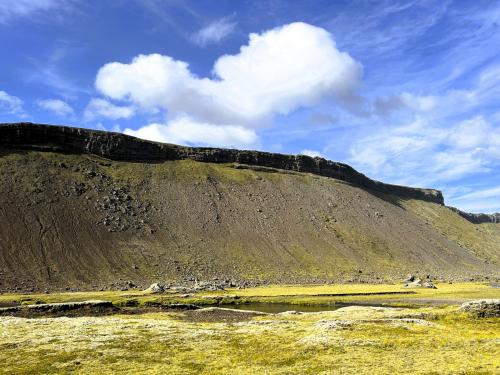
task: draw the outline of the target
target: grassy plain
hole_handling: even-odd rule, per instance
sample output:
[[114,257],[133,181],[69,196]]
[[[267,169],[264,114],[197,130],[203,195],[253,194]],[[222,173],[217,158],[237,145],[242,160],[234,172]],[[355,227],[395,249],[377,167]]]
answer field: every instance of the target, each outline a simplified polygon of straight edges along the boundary
[[[356,306],[315,313],[285,313],[248,317],[239,321],[210,321],[186,319],[186,312],[151,312],[133,315],[121,313],[109,316],[95,317],[91,316],[25,319],[17,317],[0,316],[0,373],[19,374],[66,373],[89,374],[97,373],[208,374],[441,374],[494,374],[500,371],[500,318],[478,319],[458,311],[457,304],[465,300],[484,298],[500,298],[500,289],[478,283],[443,284],[436,289],[419,289],[413,294],[379,294],[385,292],[404,291],[400,285],[372,285],[270,286],[182,297],[174,293],[160,297],[138,292],[103,292],[38,295],[0,295],[0,303],[32,303],[37,301],[56,302],[95,299],[111,300],[118,305],[133,299],[143,304],[147,301],[215,301],[222,295],[237,294],[240,300],[321,304],[327,302],[369,303],[375,301],[390,305],[407,304],[413,308]],[[378,293],[363,296],[357,293]]]

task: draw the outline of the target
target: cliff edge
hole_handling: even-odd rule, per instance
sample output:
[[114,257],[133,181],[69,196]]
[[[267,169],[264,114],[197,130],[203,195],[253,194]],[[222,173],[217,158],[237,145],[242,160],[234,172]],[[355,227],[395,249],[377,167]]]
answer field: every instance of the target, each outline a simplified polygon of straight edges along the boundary
[[238,163],[253,166],[267,167],[314,174],[337,179],[368,189],[405,198],[419,199],[444,205],[444,200],[441,191],[433,189],[424,189],[388,184],[373,180],[360,173],[348,165],[317,157],[313,158],[305,155],[288,155],[256,151],[200,147],[187,147],[169,144],[147,141],[123,134],[63,126],[28,123],[0,123],[0,148],[50,151],[70,153],[85,153],[92,154],[118,161],[130,161],[153,162],[169,160],[180,160],[189,159],[201,162],[220,163]]

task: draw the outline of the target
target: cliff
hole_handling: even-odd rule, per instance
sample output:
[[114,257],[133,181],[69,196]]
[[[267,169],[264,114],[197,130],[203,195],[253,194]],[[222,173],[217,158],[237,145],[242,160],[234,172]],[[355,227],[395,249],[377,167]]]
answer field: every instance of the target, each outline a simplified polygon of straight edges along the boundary
[[11,124],[0,124],[0,148],[25,149],[82,154],[83,153],[92,154],[118,161],[134,161],[149,162],[191,159],[199,162],[222,163],[238,163],[248,165],[274,168],[299,172],[304,172],[337,179],[368,189],[405,198],[419,199],[444,205],[443,194],[439,190],[415,188],[388,184],[373,180],[360,173],[348,165],[317,157],[313,158],[305,155],[287,155],[256,151],[199,147],[186,147],[143,140],[119,133],[115,133],[63,126],[56,126],[28,123],[13,123]]
[[453,207],[448,207],[470,222],[475,224],[490,223],[500,223],[500,213],[487,214],[481,213],[470,213],[462,211],[457,208]]

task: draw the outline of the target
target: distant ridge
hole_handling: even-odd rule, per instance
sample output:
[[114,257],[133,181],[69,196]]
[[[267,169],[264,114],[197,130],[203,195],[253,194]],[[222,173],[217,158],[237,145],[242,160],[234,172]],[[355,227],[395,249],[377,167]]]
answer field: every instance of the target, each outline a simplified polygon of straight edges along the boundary
[[467,220],[475,224],[488,223],[500,223],[500,213],[487,214],[481,213],[470,213],[462,211],[457,208],[453,207],[448,207]]
[[317,157],[313,158],[305,155],[288,155],[256,151],[200,147],[187,147],[169,144],[147,141],[123,134],[64,126],[58,126],[25,122],[21,123],[8,123],[0,124],[0,148],[26,149],[72,153],[89,153],[114,160],[125,161],[153,161],[190,159],[201,162],[220,163],[236,163],[309,173],[342,180],[364,188],[404,198],[419,199],[444,205],[444,199],[441,191],[433,189],[424,189],[388,184],[371,179],[360,173],[348,165]]

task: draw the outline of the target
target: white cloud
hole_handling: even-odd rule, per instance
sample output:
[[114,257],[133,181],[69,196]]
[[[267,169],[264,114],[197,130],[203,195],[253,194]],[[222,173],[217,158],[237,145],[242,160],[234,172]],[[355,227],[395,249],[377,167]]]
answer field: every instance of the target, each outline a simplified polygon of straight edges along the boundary
[[63,101],[58,99],[47,99],[43,100],[38,100],[38,105],[39,107],[52,112],[59,116],[68,116],[73,114],[74,112],[73,108],[70,105]]
[[500,187],[496,187],[494,188],[490,188],[472,192],[473,193],[467,193],[455,198],[455,200],[459,201],[462,200],[476,200],[488,198],[500,197]]
[[46,11],[50,10],[60,5],[65,5],[61,0],[11,0],[13,1],[6,0],[2,0],[0,3],[0,23],[4,23],[14,18],[19,17],[24,17],[32,15],[37,12]]
[[406,92],[403,93],[386,97],[379,97],[374,102],[374,110],[377,115],[388,115],[393,112],[405,109],[409,109],[416,112],[429,112],[436,108],[437,104],[437,98],[433,96],[421,96]]
[[129,65],[116,62],[107,64],[100,69],[96,78],[96,88],[110,98],[130,101],[139,106],[149,108],[160,107],[168,110],[170,117],[187,115],[196,122],[223,125],[257,126],[275,114],[286,114],[302,106],[309,106],[326,97],[334,97],[342,101],[352,98],[362,73],[362,67],[347,54],[338,50],[331,35],[323,29],[303,23],[293,23],[259,34],[250,34],[249,43],[241,48],[239,54],[222,56],[214,63],[213,78],[200,78],[191,73],[187,63],[157,54],[136,56]]
[[103,99],[92,98],[84,111],[84,118],[86,121],[90,121],[96,118],[107,118],[115,120],[120,119],[126,119],[132,117],[135,113],[134,107],[124,106],[118,106],[111,103]]
[[401,93],[401,100],[407,107],[416,111],[423,112],[427,112],[433,110],[436,106],[436,98],[432,96],[418,96],[407,92]]
[[462,149],[484,147],[482,146],[491,145],[500,146],[500,132],[496,130],[481,116],[476,116],[476,117],[463,121],[455,127],[452,134],[450,134],[450,142],[456,147]]
[[211,43],[217,43],[226,38],[234,29],[237,24],[228,17],[224,17],[220,19],[209,24],[205,27],[199,30],[190,37],[190,38],[194,43],[199,45],[204,46]]
[[450,205],[457,206],[461,209],[467,212],[500,212],[500,187],[493,188],[490,188],[473,191],[473,192],[455,196],[450,199]]
[[15,96],[9,95],[7,92],[0,90],[0,112],[16,115],[24,115],[23,105],[23,101],[19,98]]
[[145,139],[154,141],[187,145],[196,144],[210,146],[216,146],[240,148],[256,146],[258,138],[254,130],[240,126],[230,125],[221,126],[207,123],[199,123],[194,121],[188,117],[184,116],[175,119],[166,124],[152,124],[142,127],[137,130],[125,129],[124,133]]
[[489,171],[493,167],[500,163],[500,153],[495,152],[500,146],[500,129],[494,127],[480,115],[450,126],[436,126],[429,120],[418,120],[408,125],[391,128],[382,128],[377,130],[377,134],[373,134],[356,140],[351,147],[351,156],[350,161],[358,168],[378,178],[396,183],[409,184],[419,186],[431,186],[438,182],[443,183],[461,178],[470,175]]
[[312,157],[324,157],[321,152],[314,150],[305,149],[300,152],[301,155],[304,155]]

